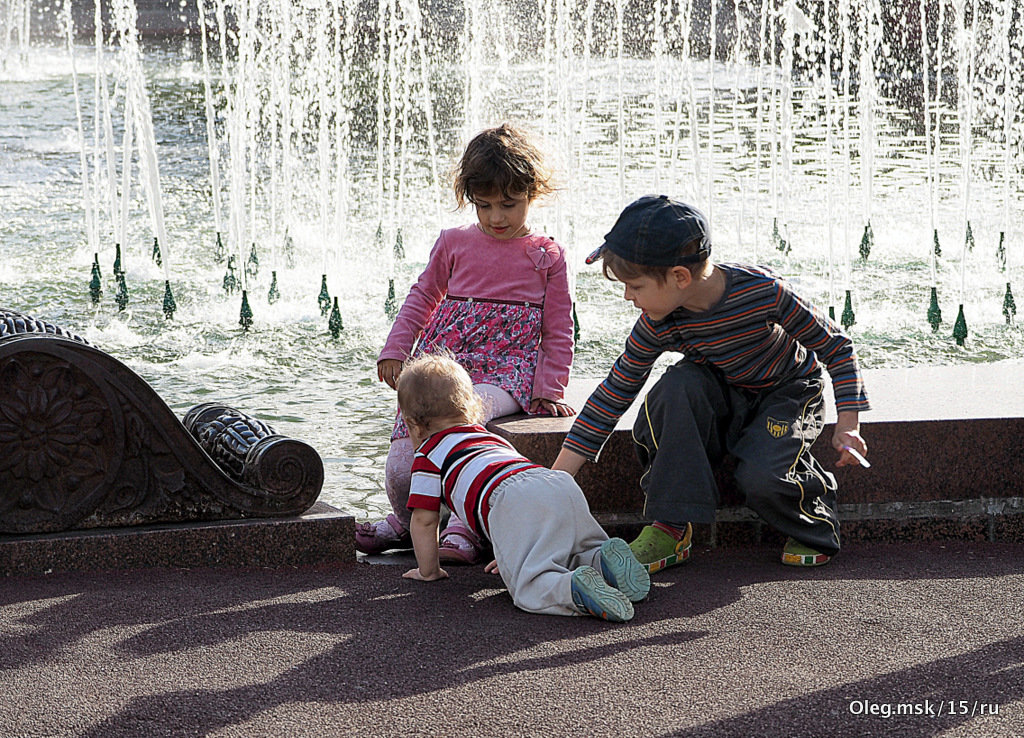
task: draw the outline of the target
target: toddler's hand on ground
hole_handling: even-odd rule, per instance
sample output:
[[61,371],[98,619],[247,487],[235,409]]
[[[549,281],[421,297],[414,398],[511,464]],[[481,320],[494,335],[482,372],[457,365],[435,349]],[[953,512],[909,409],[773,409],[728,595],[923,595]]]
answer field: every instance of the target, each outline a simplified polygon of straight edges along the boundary
[[560,400],[551,400],[540,398],[536,398],[531,401],[530,408],[530,413],[546,413],[558,417],[566,417],[575,415],[575,411],[571,406]]
[[499,570],[498,565],[496,560],[492,560],[492,561],[485,565],[484,569],[486,573],[499,574]]
[[410,570],[403,574],[403,578],[426,582],[435,581],[448,577],[448,573],[444,569],[440,568],[438,569],[436,574],[432,576],[424,576],[418,567]]
[[402,370],[403,362],[393,359],[383,359],[377,363],[378,379],[388,384],[392,389],[396,389],[397,380]]

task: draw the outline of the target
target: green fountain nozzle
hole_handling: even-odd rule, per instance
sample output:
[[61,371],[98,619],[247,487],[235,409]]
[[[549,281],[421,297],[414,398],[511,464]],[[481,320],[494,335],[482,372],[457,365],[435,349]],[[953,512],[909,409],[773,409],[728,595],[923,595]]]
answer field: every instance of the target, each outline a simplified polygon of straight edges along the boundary
[[972,229],[971,223],[968,219],[966,226],[965,245],[968,251],[973,251],[975,244],[975,240]]
[[958,345],[963,346],[968,335],[968,330],[964,312],[963,305],[960,303],[957,319],[956,317],[952,334]]
[[153,259],[158,266],[162,266],[162,257],[158,239],[157,237],[154,237],[152,256]]
[[572,305],[573,333],[574,343],[578,343],[580,339],[581,332],[580,331],[580,325],[575,306],[575,302],[573,302]]
[[936,257],[942,257],[941,248],[937,229],[934,229],[933,234],[933,252]]
[[175,300],[173,296],[169,280],[165,280],[165,291],[163,301],[163,312],[168,320],[172,319],[177,308]]
[[285,256],[286,265],[290,268],[294,267],[295,246],[294,241],[286,227],[283,241],[283,249]]
[[388,283],[388,291],[384,306],[385,313],[389,320],[393,320],[396,316],[398,312],[398,309],[393,278],[389,278]]
[[395,261],[403,261],[405,258],[405,253],[402,232],[401,228],[398,228],[396,235],[396,239],[393,250]]
[[125,311],[129,300],[128,290],[126,285],[124,272],[116,272],[117,288],[115,295],[115,301],[118,307],[119,312]]
[[271,283],[268,294],[268,300],[269,304],[275,304],[280,298],[280,293],[277,282],[277,274],[276,270],[273,270]]
[[377,229],[375,233],[374,242],[375,248],[378,250],[382,250],[384,243],[384,235],[383,230],[382,223],[379,223]]
[[1000,266],[1001,271],[1005,272],[1006,268],[1005,234],[1005,232],[1001,230],[996,253],[997,260]]
[[259,268],[259,261],[255,241],[251,246],[251,250],[245,266],[245,271],[248,276],[254,278],[258,276]]
[[318,297],[319,304],[322,316],[326,316],[331,308],[331,300],[327,286],[327,276],[325,273],[322,277],[322,281],[320,293]]
[[338,339],[343,328],[343,324],[338,302],[338,298],[334,297],[328,325],[329,330],[333,338]]
[[223,279],[223,288],[228,295],[232,294],[238,290],[240,285],[238,277],[235,268],[235,255],[232,254],[227,257],[227,270]]
[[[777,219],[773,219],[773,240],[775,243],[776,249],[786,255],[788,255],[791,251],[791,244],[782,234],[782,233],[778,227]],[[786,230],[785,225],[782,230]]]
[[859,249],[860,256],[863,261],[867,261],[874,244],[874,237],[870,222],[869,220],[865,226],[862,236]]
[[937,294],[937,287],[932,286],[931,290],[930,301],[927,313],[927,319],[932,328],[933,332],[937,332],[942,322],[941,312],[938,301]]
[[113,271],[115,276],[120,273],[123,273],[122,261],[121,252],[121,244],[116,242],[115,247],[115,259],[113,265]]
[[1007,324],[1012,324],[1016,313],[1016,307],[1011,288],[1011,283],[1007,281],[1002,310]]
[[89,285],[89,291],[93,304],[98,304],[102,295],[102,285],[98,260],[92,264],[91,273],[91,279]]
[[855,322],[855,317],[852,305],[852,301],[851,290],[845,290],[845,303],[841,318],[841,322],[844,329],[849,329]]
[[223,263],[225,259],[225,248],[222,241],[222,236],[220,232],[216,232],[216,239],[214,257],[216,263]]
[[253,314],[248,301],[247,290],[243,289],[242,296],[239,324],[242,328],[243,331],[248,331],[253,323]]

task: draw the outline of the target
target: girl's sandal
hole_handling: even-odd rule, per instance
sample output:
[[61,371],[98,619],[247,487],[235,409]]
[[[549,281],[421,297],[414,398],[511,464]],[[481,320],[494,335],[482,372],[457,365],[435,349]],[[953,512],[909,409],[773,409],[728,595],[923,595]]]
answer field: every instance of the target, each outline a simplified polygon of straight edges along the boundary
[[412,547],[411,536],[394,514],[389,514],[385,520],[374,523],[360,523],[356,525],[355,534],[355,546],[358,551],[367,554],[376,554],[391,549],[407,549]]
[[474,565],[480,561],[482,553],[482,549],[463,533],[457,529],[453,530],[449,528],[441,532],[438,555],[441,562],[456,564]]

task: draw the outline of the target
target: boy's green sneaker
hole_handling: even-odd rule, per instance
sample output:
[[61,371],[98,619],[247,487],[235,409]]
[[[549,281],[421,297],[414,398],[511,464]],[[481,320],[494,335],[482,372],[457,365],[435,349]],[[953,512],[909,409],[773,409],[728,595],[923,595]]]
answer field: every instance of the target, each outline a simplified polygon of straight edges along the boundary
[[652,574],[667,567],[685,562],[689,559],[691,551],[692,526],[687,522],[686,531],[683,537],[678,541],[671,535],[650,525],[644,527],[639,535],[629,546],[637,560],[645,567],[648,573]]
[[606,583],[626,595],[631,602],[639,602],[646,597],[650,589],[650,579],[646,568],[638,561],[627,543],[622,538],[611,538],[603,542],[600,549],[600,568]]
[[571,588],[573,603],[580,612],[612,622],[627,622],[634,616],[634,607],[626,595],[608,584],[597,570],[589,566],[582,566],[573,571],[571,578]]
[[819,552],[810,548],[790,537],[787,540],[783,550],[781,560],[784,565],[808,567],[824,565],[830,561],[831,556]]

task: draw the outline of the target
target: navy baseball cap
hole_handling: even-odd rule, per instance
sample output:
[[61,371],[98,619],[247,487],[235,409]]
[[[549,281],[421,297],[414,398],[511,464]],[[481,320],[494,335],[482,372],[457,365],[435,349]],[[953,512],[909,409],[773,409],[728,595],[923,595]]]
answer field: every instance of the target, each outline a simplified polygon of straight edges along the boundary
[[[710,256],[711,246],[707,221],[701,212],[691,206],[663,195],[658,196],[646,195],[632,202],[622,211],[610,232],[606,234],[604,244],[586,258],[586,264],[594,263],[606,249],[627,261],[640,265],[669,267],[700,262]],[[699,238],[700,246],[695,254],[680,256],[679,252],[683,246]]]

